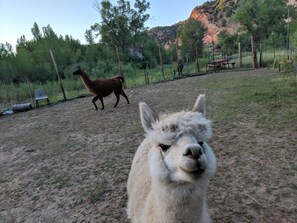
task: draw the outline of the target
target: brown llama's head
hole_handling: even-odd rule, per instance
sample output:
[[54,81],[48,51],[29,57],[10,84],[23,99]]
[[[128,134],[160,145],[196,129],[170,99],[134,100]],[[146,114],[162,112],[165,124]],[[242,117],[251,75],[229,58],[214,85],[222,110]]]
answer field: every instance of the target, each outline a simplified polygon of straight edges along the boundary
[[82,70],[81,70],[80,66],[77,66],[77,68],[73,73],[73,75],[80,75]]

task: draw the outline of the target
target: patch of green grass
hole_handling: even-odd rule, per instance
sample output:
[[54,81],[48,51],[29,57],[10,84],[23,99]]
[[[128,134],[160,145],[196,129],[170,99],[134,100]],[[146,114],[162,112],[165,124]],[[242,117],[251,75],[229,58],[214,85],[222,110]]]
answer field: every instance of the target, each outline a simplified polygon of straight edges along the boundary
[[59,189],[69,185],[69,184],[71,177],[69,174],[70,173],[62,172],[57,173],[52,167],[44,166],[45,167],[41,167],[39,171],[33,175],[33,176],[35,187],[41,187],[47,185],[49,186],[50,185]]
[[70,178],[71,178],[68,174],[64,173],[65,174],[59,174],[55,176],[53,176],[50,183],[56,187],[60,189],[61,188],[65,187],[69,185]]
[[[257,120],[258,124],[258,127],[265,128],[283,128],[287,125],[297,121],[297,115],[295,111],[297,110],[297,87],[290,84],[274,76],[259,76],[241,77],[240,74],[238,76],[226,77],[219,79],[215,79],[209,78],[205,83],[210,90],[214,90],[222,92],[221,96],[224,97],[221,107],[225,109],[221,111],[215,119],[223,123],[229,122],[231,119],[243,117],[249,118],[251,120]],[[273,122],[278,123],[278,126],[273,126]]]
[[36,188],[41,187],[47,184],[49,178],[54,175],[53,171],[50,167],[44,166],[45,167],[41,167],[39,171],[33,175],[34,185]]
[[99,180],[93,184],[87,186],[83,188],[81,192],[80,192],[82,199],[87,198],[91,203],[95,203],[100,200],[102,199],[102,197],[105,193],[107,189],[106,187],[107,183],[104,179],[100,180]]
[[65,151],[70,150],[75,150],[80,149],[76,147],[77,143],[74,139],[68,138],[66,139],[62,142],[61,143],[59,147],[64,149]]

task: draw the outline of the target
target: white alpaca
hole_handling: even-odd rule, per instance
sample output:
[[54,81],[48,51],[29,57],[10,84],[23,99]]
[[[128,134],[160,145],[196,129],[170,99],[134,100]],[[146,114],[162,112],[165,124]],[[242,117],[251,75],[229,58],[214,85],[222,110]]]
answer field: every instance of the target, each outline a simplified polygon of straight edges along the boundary
[[146,133],[146,137],[137,150],[132,165],[127,184],[128,196],[128,217],[132,222],[141,223],[189,223],[193,222],[198,223],[206,223],[211,222],[206,202],[206,194],[209,181],[214,175],[216,171],[216,159],[214,153],[207,143],[210,138],[212,133],[211,126],[211,122],[205,118],[204,103],[205,105],[205,95],[200,95],[195,104],[192,111],[186,112],[181,112],[159,116],[149,108],[146,103],[139,103],[142,126]]

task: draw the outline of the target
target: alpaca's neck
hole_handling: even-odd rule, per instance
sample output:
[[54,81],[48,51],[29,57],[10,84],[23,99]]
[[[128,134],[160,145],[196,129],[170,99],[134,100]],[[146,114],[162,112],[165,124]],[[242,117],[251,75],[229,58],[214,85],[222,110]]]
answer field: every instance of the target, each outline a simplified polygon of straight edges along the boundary
[[82,73],[81,71],[80,76],[82,80],[82,81],[87,89],[92,93],[93,93],[93,81],[89,78],[87,74],[83,72]]
[[157,219],[162,219],[171,220],[167,222],[185,222],[189,223],[194,222],[210,222],[209,216],[206,203],[206,192],[197,187],[189,186],[179,186],[177,187],[165,187],[161,188],[159,187],[154,190],[154,199],[157,207],[154,209],[159,213],[156,213]]

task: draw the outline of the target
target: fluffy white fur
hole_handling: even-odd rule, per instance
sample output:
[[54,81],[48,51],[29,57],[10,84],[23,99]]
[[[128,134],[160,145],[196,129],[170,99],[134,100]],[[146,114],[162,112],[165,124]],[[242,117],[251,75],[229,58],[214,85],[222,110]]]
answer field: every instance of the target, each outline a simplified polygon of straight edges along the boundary
[[211,136],[211,122],[205,118],[205,95],[200,95],[196,102],[192,111],[182,112],[159,116],[144,103],[140,103],[140,114],[143,127],[146,133],[146,137],[137,150],[132,165],[128,180],[127,188],[128,192],[128,216],[132,222],[143,223],[189,223],[193,222],[198,223],[206,223],[211,222],[206,202],[206,194],[209,181],[214,175],[216,171],[216,159],[214,153],[207,143]]

